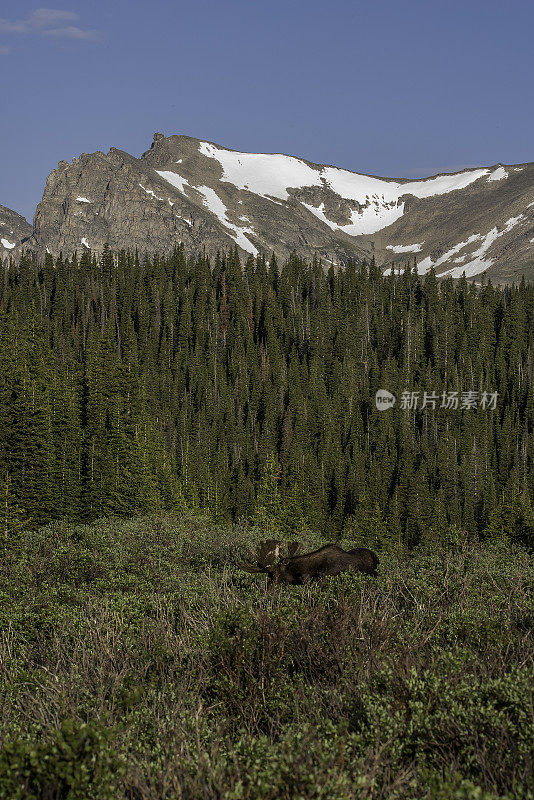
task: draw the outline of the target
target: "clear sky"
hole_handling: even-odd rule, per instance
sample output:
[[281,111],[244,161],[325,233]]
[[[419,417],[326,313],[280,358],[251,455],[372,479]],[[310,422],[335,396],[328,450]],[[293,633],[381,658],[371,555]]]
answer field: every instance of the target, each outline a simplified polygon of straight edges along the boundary
[[21,0],[0,0],[0,202],[31,219],[42,194],[47,174],[63,159],[116,146],[138,156],[149,147],[154,131],[193,135],[237,150],[285,153],[366,173],[397,177],[419,177],[469,166],[533,161],[534,97],[534,0],[240,0],[92,0],[51,0],[50,9]]

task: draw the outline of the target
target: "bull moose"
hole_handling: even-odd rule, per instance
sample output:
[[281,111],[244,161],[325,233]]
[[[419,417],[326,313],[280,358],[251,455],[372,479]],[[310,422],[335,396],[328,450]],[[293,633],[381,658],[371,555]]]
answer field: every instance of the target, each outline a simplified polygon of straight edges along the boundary
[[379,559],[374,552],[365,548],[358,548],[347,551],[334,544],[328,544],[312,552],[298,555],[302,543],[287,543],[286,555],[282,553],[282,543],[277,540],[268,540],[260,543],[255,563],[248,562],[238,565],[241,569],[251,573],[266,573],[271,582],[279,584],[303,584],[323,576],[336,575],[351,568],[375,577]]

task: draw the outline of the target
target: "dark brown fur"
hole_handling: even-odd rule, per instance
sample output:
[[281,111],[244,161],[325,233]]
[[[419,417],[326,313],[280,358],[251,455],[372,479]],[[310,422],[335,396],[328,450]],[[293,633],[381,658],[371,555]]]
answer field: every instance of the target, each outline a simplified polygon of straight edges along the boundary
[[[301,555],[289,555],[276,561],[279,555],[281,543],[274,540],[270,540],[261,544],[257,564],[241,564],[241,568],[249,572],[261,572],[266,573],[272,582],[280,584],[301,584],[330,575],[336,575],[346,570],[353,569],[375,576],[379,561],[377,555],[372,551],[365,548],[359,548],[347,551],[336,545],[329,544],[313,552]],[[289,553],[295,552],[296,544],[288,546]]]

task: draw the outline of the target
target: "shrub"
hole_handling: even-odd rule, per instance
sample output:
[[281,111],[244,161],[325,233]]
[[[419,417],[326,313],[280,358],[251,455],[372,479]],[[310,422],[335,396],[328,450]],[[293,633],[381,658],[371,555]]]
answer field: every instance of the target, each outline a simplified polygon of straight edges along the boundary
[[67,718],[48,740],[37,742],[20,739],[10,744],[6,744],[0,752],[0,798],[12,800],[114,800],[117,795],[117,785],[125,771],[124,763],[113,747],[114,731],[94,722],[86,724]]

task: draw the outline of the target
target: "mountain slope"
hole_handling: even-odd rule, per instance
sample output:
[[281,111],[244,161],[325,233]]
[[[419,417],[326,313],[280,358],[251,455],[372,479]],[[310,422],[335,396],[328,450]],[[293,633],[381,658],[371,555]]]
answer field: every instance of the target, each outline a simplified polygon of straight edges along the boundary
[[342,263],[351,257],[373,256],[388,269],[417,257],[422,274],[433,266],[439,274],[474,276],[484,272],[498,280],[517,280],[521,275],[534,276],[534,164],[481,168],[420,180],[382,179],[279,154],[241,153],[185,136],[166,137],[156,133],[152,147],[138,159],[113,147],[108,153],[83,154],[69,164],[62,161],[50,175],[35,217],[32,245],[41,252],[47,247],[52,254],[86,248],[101,250],[106,240],[113,249],[138,247],[141,252],[166,252],[183,240],[187,252],[194,253],[204,246],[209,253],[237,244],[243,255],[274,252],[282,260],[293,250],[310,258],[315,252],[328,262]]
[[7,256],[22,246],[22,243],[31,237],[32,233],[32,226],[28,223],[26,219],[17,213],[1,205],[0,206],[0,258]]

